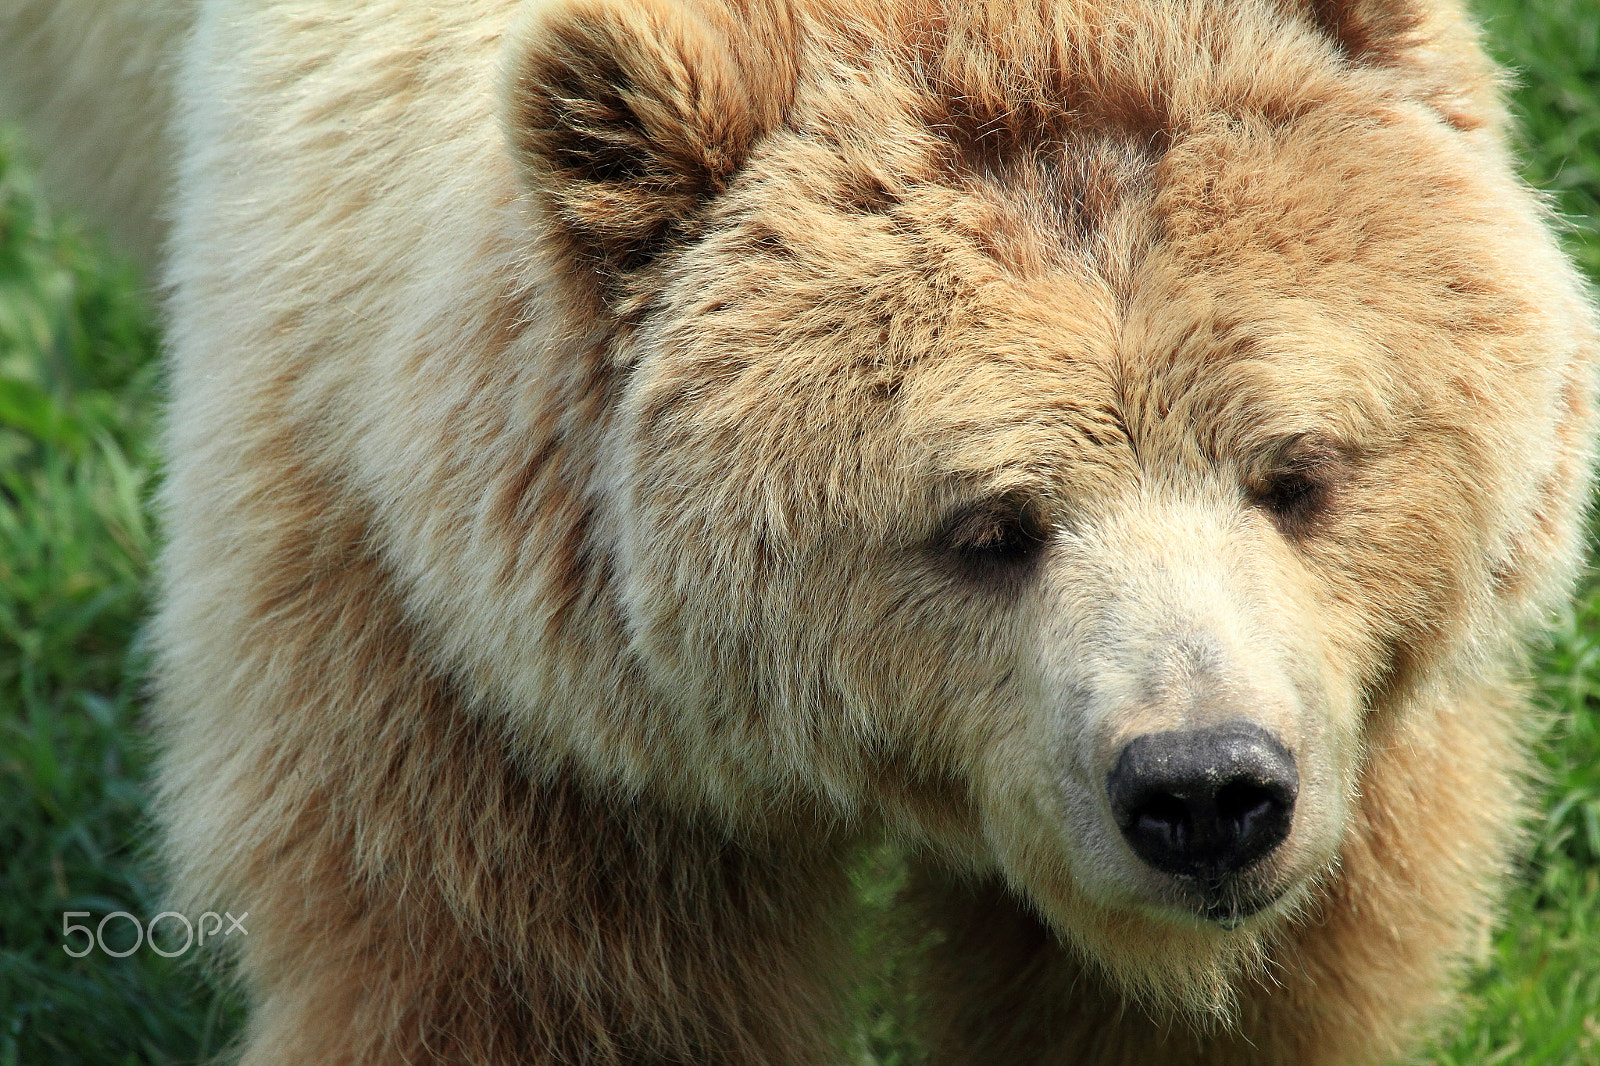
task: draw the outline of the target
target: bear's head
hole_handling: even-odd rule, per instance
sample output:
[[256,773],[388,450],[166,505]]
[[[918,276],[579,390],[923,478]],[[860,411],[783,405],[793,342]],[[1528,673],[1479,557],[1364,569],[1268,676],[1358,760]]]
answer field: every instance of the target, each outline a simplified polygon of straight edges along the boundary
[[626,633],[626,673],[643,693],[630,754],[568,750],[644,783],[745,824],[792,805],[877,824],[975,874],[1000,874],[1052,927],[1131,988],[1193,1000],[1337,870],[1375,745],[1428,743],[1427,723],[1461,694],[1502,682],[1521,634],[1558,600],[1573,570],[1587,447],[1591,326],[1534,198],[1510,174],[1490,71],[1454,13],[1427,3],[1184,0],[1178,3],[893,2],[789,5],[761,0],[568,0],[532,4],[508,44],[503,113],[549,273],[610,370],[586,504],[589,553]]

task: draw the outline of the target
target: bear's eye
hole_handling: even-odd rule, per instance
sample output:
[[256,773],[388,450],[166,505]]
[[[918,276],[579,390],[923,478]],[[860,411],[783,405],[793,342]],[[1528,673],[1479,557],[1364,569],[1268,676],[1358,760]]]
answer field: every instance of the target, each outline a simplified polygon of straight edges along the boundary
[[1038,507],[1021,493],[1007,493],[959,508],[946,517],[937,539],[937,545],[941,552],[953,558],[966,573],[976,578],[1001,577],[1021,572],[1038,558],[1048,539],[1048,527]]
[[1346,472],[1346,451],[1325,442],[1298,439],[1285,446],[1265,474],[1251,481],[1249,491],[1252,503],[1267,512],[1285,535],[1299,536],[1312,532],[1330,509],[1336,485]]
[[1310,473],[1302,471],[1288,471],[1271,476],[1254,494],[1255,502],[1269,513],[1285,532],[1307,532],[1322,509],[1326,487]]

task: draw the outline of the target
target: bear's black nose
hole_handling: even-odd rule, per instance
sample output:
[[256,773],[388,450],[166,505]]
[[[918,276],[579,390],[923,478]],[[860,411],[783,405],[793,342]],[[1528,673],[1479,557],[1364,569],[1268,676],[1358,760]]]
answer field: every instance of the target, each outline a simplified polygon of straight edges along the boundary
[[1289,835],[1298,788],[1298,775],[1294,756],[1276,738],[1259,727],[1246,723],[1232,723],[1207,729],[1147,734],[1126,745],[1107,781],[1112,815],[1131,848],[1150,866],[1173,875],[1213,880],[1246,868],[1274,850]]

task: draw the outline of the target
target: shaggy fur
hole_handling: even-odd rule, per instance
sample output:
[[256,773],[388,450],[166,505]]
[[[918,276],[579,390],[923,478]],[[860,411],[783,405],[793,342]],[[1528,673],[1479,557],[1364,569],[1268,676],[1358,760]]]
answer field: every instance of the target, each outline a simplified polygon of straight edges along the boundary
[[[179,73],[181,161],[169,278],[172,382],[157,710],[166,847],[185,906],[251,911],[238,966],[253,1003],[244,1062],[822,1063],[839,1060],[852,853],[885,834],[917,855],[907,902],[935,931],[918,1000],[934,1061],[954,1063],[1377,1063],[1401,1054],[1436,1021],[1491,922],[1525,797],[1520,640],[1568,591],[1590,465],[1595,319],[1535,197],[1513,177],[1493,72],[1457,6],[1430,0],[1105,0],[1096,4],[919,0],[463,0],[450,4],[205,1]],[[1293,833],[1237,887],[1240,921],[1208,922],[1190,888],[1158,878],[1123,845],[1105,807],[1105,768],[1133,735],[1245,718],[1285,739],[1302,773]]]

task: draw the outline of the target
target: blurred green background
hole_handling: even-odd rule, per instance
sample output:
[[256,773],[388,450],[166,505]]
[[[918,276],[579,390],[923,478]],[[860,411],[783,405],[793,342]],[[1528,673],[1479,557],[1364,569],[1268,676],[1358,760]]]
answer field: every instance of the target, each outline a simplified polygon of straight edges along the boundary
[[[148,501],[160,468],[151,438],[159,392],[157,323],[139,277],[50,202],[31,176],[26,147],[13,131],[0,129],[0,864],[0,1064],[196,1063],[224,1051],[239,1022],[238,998],[197,968],[193,953],[171,961],[145,948],[118,960],[98,952],[78,961],[62,952],[62,912],[126,910],[146,918],[161,910],[143,813],[150,754],[140,734],[142,655],[138,629],[146,608],[155,531]],[[1466,1012],[1422,1062],[1438,1064],[1600,1065],[1600,584],[1591,579],[1536,660],[1540,687],[1554,723],[1540,752],[1548,772],[1544,809],[1487,968],[1472,980]],[[1567,245],[1593,278],[1600,279],[1600,0],[1481,0],[1492,48],[1521,77],[1513,98],[1523,125],[1527,177],[1551,193],[1568,226]],[[863,1066],[898,1066],[915,1060],[876,986],[866,989],[857,1060]],[[862,892],[880,903],[889,894],[883,875],[868,875]],[[105,934],[116,946],[132,943],[131,929],[114,921]]]

